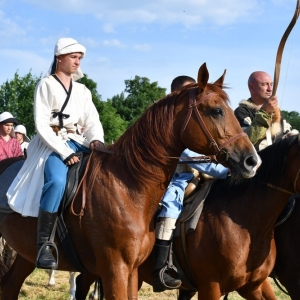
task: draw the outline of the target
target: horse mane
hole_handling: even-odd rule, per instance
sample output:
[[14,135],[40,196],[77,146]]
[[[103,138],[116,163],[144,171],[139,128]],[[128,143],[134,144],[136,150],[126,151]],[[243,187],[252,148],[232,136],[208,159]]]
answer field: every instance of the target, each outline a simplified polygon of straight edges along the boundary
[[179,98],[177,94],[170,94],[165,97],[157,101],[143,113],[141,117],[132,125],[127,129],[124,133],[114,144],[109,146],[109,150],[113,151],[116,155],[120,164],[125,165],[130,175],[137,181],[141,183],[146,183],[149,181],[157,181],[157,171],[149,166],[149,164],[159,167],[171,164],[166,149],[169,147],[175,149],[177,148],[175,139],[173,135],[174,107],[176,100]]
[[[181,89],[172,93],[157,101],[145,111],[137,121],[125,131],[123,135],[113,144],[107,148],[115,153],[118,164],[127,168],[129,175],[133,177],[138,183],[145,184],[151,181],[157,181],[157,168],[167,166],[171,164],[171,160],[168,156],[167,149],[171,149],[178,151],[180,143],[173,135],[174,111],[175,103],[184,97],[188,97],[188,92],[190,88],[198,87],[198,83],[194,83],[185,86]],[[215,92],[219,94],[222,100],[228,102],[228,95],[224,92],[220,86],[213,84],[207,84],[207,91]]]

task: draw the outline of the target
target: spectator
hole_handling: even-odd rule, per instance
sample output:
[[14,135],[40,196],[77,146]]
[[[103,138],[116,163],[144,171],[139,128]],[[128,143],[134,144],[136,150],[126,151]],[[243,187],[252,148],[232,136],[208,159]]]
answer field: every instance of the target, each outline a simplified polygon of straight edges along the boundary
[[16,138],[19,142],[21,146],[24,156],[27,157],[27,148],[29,144],[30,140],[26,134],[27,134],[27,132],[25,126],[21,125],[17,125],[14,130]]
[[23,156],[23,153],[20,144],[14,136],[14,126],[18,123],[16,118],[15,118],[8,112],[3,112],[0,116],[0,161],[8,158],[15,157]]

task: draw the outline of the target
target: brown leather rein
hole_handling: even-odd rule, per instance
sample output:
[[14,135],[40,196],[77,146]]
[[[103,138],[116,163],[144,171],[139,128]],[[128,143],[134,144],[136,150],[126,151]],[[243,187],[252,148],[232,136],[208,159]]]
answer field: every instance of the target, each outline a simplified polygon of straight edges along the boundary
[[189,101],[188,112],[182,128],[180,134],[182,138],[184,132],[193,112],[194,112],[200,125],[210,142],[210,147],[211,145],[214,149],[214,153],[212,156],[214,161],[218,162],[217,157],[220,153],[226,154],[226,162],[228,159],[228,154],[227,152],[223,150],[223,148],[232,142],[242,137],[248,136],[247,135],[247,134],[243,132],[232,137],[222,144],[218,145],[207,128],[197,108],[198,105],[202,103],[206,100],[213,95],[218,94],[216,93],[209,93],[204,96],[197,101],[196,100],[198,88],[196,86],[195,88],[191,88],[189,91]]
[[299,169],[295,178],[294,183],[294,192],[289,191],[281,188],[269,183],[266,183],[267,186],[271,188],[291,195],[299,194],[299,192],[297,190],[296,185],[300,175],[300,169]]

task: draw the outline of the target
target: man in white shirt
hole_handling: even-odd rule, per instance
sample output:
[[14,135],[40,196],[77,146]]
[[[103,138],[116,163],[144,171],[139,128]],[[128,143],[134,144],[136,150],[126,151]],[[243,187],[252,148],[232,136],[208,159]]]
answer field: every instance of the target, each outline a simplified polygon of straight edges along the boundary
[[[47,75],[36,86],[34,98],[34,118],[37,134],[30,142],[27,153],[28,157],[18,175],[9,189],[7,194],[11,208],[25,216],[38,216],[37,243],[38,254],[36,261],[36,267],[46,269],[57,269],[57,264],[50,247],[45,244],[49,239],[57,216],[57,212],[65,189],[68,167],[79,162],[78,152],[88,152],[95,147],[104,147],[104,134],[98,113],[92,101],[91,92],[82,84],[75,81],[84,76],[80,68],[80,62],[86,51],[85,47],[72,38],[60,38],[57,43],[54,50],[54,59]],[[85,128],[85,138],[78,134],[77,125]],[[39,189],[37,192],[36,181],[39,181]]]

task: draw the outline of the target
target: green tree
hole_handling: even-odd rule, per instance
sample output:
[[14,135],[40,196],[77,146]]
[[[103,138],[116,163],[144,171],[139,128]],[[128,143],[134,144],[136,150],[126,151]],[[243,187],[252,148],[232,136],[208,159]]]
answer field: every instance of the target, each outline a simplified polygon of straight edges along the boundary
[[122,119],[115,109],[112,105],[111,101],[106,102],[101,100],[101,95],[97,91],[97,83],[90,79],[88,77],[85,73],[84,77],[77,81],[83,84],[91,91],[92,95],[92,99],[99,114],[101,122],[103,126],[105,139],[106,144],[109,144],[117,140],[120,136],[126,130],[128,122]]
[[294,111],[289,112],[284,110],[282,110],[282,113],[287,122],[291,125],[293,129],[298,129],[296,130],[300,131],[300,116],[298,112]]
[[41,76],[37,77],[31,74],[31,70],[29,73],[22,77],[16,72],[12,80],[8,80],[0,86],[0,112],[8,111],[15,117],[18,119],[19,123],[25,125],[27,132],[28,136],[33,136],[35,133],[35,129],[33,117],[33,111],[34,93],[35,87],[38,82],[41,78]]
[[[135,76],[135,79],[125,80],[125,90],[119,95],[114,96],[111,100],[112,106],[116,108],[118,114],[120,114],[121,118],[127,121],[129,125],[132,125],[141,115],[145,110],[157,100],[165,96],[166,94],[166,89],[159,87],[157,82],[153,82],[151,83],[149,79],[145,77]],[[127,97],[125,97],[125,93],[128,93]]]

